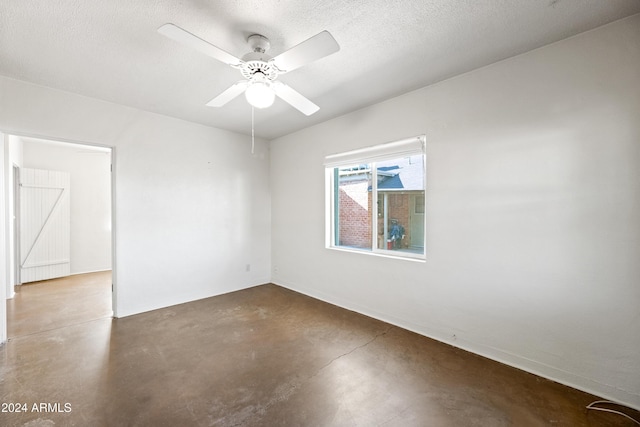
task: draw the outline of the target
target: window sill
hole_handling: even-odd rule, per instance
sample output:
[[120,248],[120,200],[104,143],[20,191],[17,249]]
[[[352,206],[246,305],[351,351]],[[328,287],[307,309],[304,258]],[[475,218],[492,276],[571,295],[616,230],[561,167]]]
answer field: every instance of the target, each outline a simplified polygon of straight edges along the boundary
[[382,250],[374,251],[366,249],[360,249],[348,247],[326,246],[326,249],[342,252],[354,253],[386,258],[404,260],[408,261],[426,263],[426,255],[422,254],[415,254],[408,252],[390,251],[392,250],[386,251]]

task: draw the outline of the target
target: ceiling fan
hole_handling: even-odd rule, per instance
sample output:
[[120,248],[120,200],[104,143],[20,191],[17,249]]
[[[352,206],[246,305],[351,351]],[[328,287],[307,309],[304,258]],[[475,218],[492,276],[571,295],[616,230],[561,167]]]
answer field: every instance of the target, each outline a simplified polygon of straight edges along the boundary
[[328,31],[323,31],[282,53],[274,57],[266,53],[270,47],[269,39],[257,33],[249,36],[247,42],[252,51],[239,58],[209,43],[189,32],[171,23],[167,23],[158,28],[158,32],[167,37],[197,50],[234,68],[239,69],[244,79],[234,84],[205,105],[215,107],[221,107],[244,92],[247,100],[251,105],[257,108],[266,108],[272,105],[275,97],[277,96],[307,116],[312,114],[319,110],[318,106],[286,84],[276,80],[279,75],[289,72],[338,51],[340,47]]

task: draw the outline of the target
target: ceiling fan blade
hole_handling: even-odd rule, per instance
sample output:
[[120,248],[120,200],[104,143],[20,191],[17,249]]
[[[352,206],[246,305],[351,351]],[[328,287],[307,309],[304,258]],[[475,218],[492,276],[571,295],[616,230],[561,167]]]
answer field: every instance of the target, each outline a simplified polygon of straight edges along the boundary
[[215,107],[220,107],[224,105],[244,92],[249,85],[249,81],[245,81],[238,82],[230,87],[214,98],[205,105]]
[[277,81],[272,84],[272,87],[276,95],[283,100],[306,115],[309,116],[319,110],[319,107],[286,84]]
[[173,40],[183,44],[199,51],[226,64],[236,66],[240,64],[241,60],[221,49],[203,40],[189,32],[171,23],[167,23],[158,28],[159,33]]
[[286,51],[278,55],[272,60],[274,65],[283,73],[291,71],[319,59],[339,51],[340,47],[331,34],[327,31],[323,31],[314,36]]

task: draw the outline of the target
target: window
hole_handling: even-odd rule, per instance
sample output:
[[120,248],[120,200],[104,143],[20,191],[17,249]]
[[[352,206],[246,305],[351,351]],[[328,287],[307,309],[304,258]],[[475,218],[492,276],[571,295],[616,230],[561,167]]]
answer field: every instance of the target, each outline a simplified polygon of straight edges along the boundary
[[325,161],[327,184],[327,247],[348,249],[411,258],[425,258],[425,163],[424,136],[328,156]]

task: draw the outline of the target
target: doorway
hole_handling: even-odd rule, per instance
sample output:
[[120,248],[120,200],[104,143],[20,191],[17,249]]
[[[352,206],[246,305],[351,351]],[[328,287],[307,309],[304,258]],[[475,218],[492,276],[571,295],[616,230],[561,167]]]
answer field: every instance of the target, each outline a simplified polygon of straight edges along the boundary
[[[113,200],[114,186],[113,166],[115,152],[113,148],[80,143],[17,135],[11,135],[7,143],[13,143],[14,158],[6,162],[13,167],[6,176],[11,180],[7,188],[6,200],[10,205],[8,222],[11,230],[8,236],[11,240],[7,259],[11,268],[10,291],[16,290],[14,300],[28,295],[20,295],[21,290],[34,285],[41,287],[48,283],[39,279],[57,280],[53,290],[64,278],[74,278],[69,283],[81,280],[94,281],[92,274],[100,276],[100,286],[104,288],[107,280],[108,293],[102,292],[107,298],[110,316],[116,313],[114,293],[115,285],[113,278],[114,242],[113,220],[114,216]],[[70,198],[71,219],[68,225],[70,237],[68,262],[69,266],[68,273],[54,273],[52,277],[24,274],[31,268],[41,260],[34,260],[34,255],[38,249],[35,245],[36,240],[40,242],[51,227],[47,223],[59,207],[62,190],[50,189],[32,182],[25,184],[28,174],[37,171],[53,176],[53,171],[69,173],[71,186],[64,190]],[[27,201],[35,196],[27,194],[25,198],[25,192],[50,192],[51,206],[50,212],[40,213],[42,224],[30,231],[31,235],[24,237],[24,226],[34,217],[24,210],[30,207]],[[7,294],[10,305],[13,291]],[[100,315],[104,317],[104,309]]]

